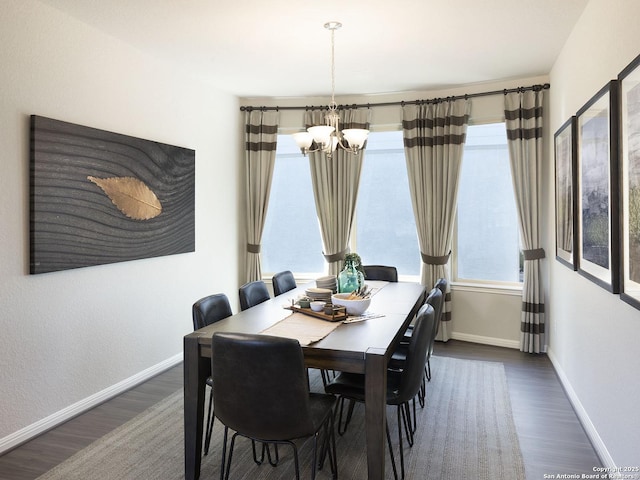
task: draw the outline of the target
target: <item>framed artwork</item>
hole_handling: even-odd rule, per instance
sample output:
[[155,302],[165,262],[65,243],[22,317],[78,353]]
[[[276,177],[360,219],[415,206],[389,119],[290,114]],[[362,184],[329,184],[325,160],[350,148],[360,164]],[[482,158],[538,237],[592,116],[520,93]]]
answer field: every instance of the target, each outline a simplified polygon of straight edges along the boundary
[[619,293],[620,285],[619,225],[618,132],[617,126],[618,120],[617,81],[610,82],[597,92],[576,114],[578,190],[577,195],[577,209],[579,238],[577,252],[578,272],[592,281],[613,293]]
[[575,216],[577,200],[575,193],[577,171],[576,164],[577,159],[576,150],[576,124],[575,117],[571,117],[558,130],[554,135],[555,167],[555,183],[556,259],[573,270],[577,270],[577,263],[575,253],[577,249],[577,216]]
[[620,97],[620,130],[621,210],[621,237],[622,251],[621,298],[636,308],[640,309],[640,56],[639,56],[621,72],[618,78]]
[[43,117],[32,115],[30,137],[30,274],[37,274],[195,251],[195,150],[174,146]]

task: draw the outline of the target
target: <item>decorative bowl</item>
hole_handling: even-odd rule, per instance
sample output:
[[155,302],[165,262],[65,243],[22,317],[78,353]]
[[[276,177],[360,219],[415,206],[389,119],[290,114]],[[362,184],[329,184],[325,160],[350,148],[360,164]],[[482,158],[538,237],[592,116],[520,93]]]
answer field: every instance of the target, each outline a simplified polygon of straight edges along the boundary
[[310,307],[313,311],[318,312],[322,311],[324,308],[326,302],[322,301],[313,301],[311,302],[310,303]]
[[333,304],[346,307],[347,314],[352,315],[360,315],[364,313],[369,306],[371,302],[371,298],[349,300],[348,297],[352,294],[348,293],[338,293],[332,295]]

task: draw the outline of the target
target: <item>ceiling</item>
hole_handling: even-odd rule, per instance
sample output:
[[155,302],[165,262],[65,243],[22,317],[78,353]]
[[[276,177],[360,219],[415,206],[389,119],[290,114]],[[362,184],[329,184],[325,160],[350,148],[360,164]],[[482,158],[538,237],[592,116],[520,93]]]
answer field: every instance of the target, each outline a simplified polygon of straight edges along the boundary
[[198,77],[204,77],[216,87],[241,97],[291,97],[327,95],[331,93],[330,34],[323,26],[328,21],[340,21],[344,26],[335,33],[335,95],[370,94],[442,89],[451,87],[548,74],[557,56],[589,0],[345,0],[40,0],[110,35]]

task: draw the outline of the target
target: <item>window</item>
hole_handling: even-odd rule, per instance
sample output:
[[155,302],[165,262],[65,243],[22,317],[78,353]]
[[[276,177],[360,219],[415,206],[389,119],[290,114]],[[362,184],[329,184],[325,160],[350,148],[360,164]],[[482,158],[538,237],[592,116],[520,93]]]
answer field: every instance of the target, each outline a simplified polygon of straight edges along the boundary
[[325,263],[322,254],[322,243],[317,219],[308,159],[302,155],[291,135],[278,135],[276,158],[268,209],[262,239],[262,271],[273,273],[289,269],[295,273],[318,273],[325,271]]
[[[351,249],[359,253],[365,263],[395,265],[401,275],[420,275],[420,259],[416,232],[408,186],[401,130],[389,132],[372,132],[369,137],[364,159],[356,209],[355,228]],[[320,275],[326,268],[322,252],[322,243],[316,213],[308,159],[303,156],[290,135],[279,135],[271,194],[262,242],[263,271],[271,273],[289,269],[298,274],[305,273]]]
[[454,263],[454,277],[456,281],[479,280],[497,282],[521,282],[521,267],[518,222],[510,170],[505,126],[503,122],[483,125],[472,125],[468,127],[458,194],[457,229]]
[[389,131],[387,132],[372,132],[369,137],[363,164],[356,211],[356,228],[355,245],[351,248],[360,254],[364,264],[379,264],[396,266],[400,275],[420,275],[420,256],[414,216],[409,190],[404,152],[402,131]]
[[[517,217],[509,164],[505,124],[497,123],[468,126],[458,197],[457,221],[452,260],[453,280],[463,282],[521,282],[522,272]],[[362,170],[351,250],[359,253],[365,264],[383,264],[396,266],[401,276],[419,276],[421,263],[417,237],[407,178],[402,131],[371,132],[369,137]],[[270,201],[262,242],[263,271],[268,275],[283,270],[291,270],[299,276],[320,276],[326,271],[321,238],[316,213],[308,159],[301,154],[290,135],[279,135]]]

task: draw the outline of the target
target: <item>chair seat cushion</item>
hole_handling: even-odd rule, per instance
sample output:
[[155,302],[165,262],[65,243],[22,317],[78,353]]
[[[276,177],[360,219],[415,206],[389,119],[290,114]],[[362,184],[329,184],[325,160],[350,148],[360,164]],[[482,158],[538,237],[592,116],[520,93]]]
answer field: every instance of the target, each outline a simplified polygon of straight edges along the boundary
[[312,421],[315,431],[319,431],[318,430],[331,412],[337,400],[335,396],[333,395],[311,392],[309,398]]
[[[327,393],[338,395],[361,402],[365,402],[365,379],[364,375],[360,374],[342,372],[324,387]],[[395,405],[397,401],[397,394],[401,381],[401,371],[387,370],[387,385],[386,402],[390,405]]]

